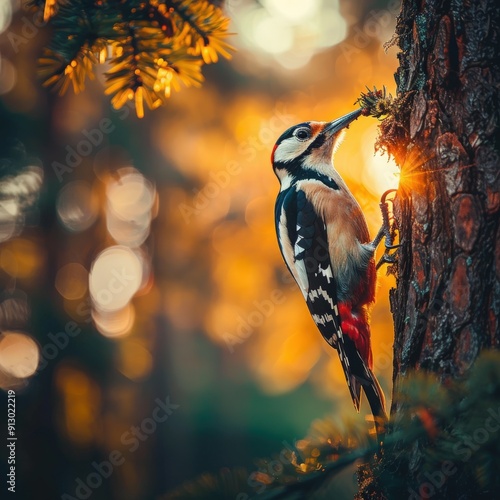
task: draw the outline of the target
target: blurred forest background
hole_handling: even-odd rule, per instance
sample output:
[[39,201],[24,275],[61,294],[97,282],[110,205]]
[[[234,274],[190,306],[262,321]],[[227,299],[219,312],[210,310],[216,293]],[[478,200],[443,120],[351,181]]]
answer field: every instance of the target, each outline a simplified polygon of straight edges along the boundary
[[[252,469],[255,457],[266,456],[304,436],[314,418],[352,416],[353,410],[338,359],[316,330],[298,289],[288,276],[275,240],[273,210],[278,184],[268,159],[275,140],[289,126],[305,120],[331,120],[354,109],[354,102],[367,85],[387,86],[393,94],[396,48],[382,49],[393,33],[400,2],[329,0],[229,0],[221,5],[231,21],[229,42],[237,49],[232,59],[204,66],[205,84],[173,94],[166,105],[138,119],[132,106],[114,110],[103,92],[103,68],[79,95],[70,90],[62,97],[41,87],[36,62],[50,34],[20,1],[4,0],[0,7],[0,384],[3,390],[0,423],[6,419],[6,390],[16,390],[17,416],[17,487],[21,498],[59,498],[64,494],[75,495],[79,479],[85,483],[95,468],[117,450],[125,459],[91,491],[92,499],[140,500],[154,498],[201,473],[239,464]],[[364,209],[372,234],[380,225],[378,202],[385,189],[398,186],[397,169],[387,157],[373,154],[378,121],[368,118],[354,122],[337,154],[336,165]],[[393,330],[387,292],[395,282],[381,273],[373,321],[375,370],[388,397],[391,389]],[[171,403],[167,421],[155,421],[159,401]],[[142,429],[141,437],[134,437],[134,425]]]

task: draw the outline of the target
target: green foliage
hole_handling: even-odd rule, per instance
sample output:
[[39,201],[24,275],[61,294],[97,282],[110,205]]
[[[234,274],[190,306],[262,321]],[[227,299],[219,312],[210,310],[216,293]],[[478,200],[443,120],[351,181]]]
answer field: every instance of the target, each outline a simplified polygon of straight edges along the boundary
[[200,86],[203,81],[201,65],[217,62],[219,56],[230,58],[231,46],[226,42],[229,19],[223,15],[221,9],[204,0],[34,0],[35,8],[44,9],[44,17],[53,29],[53,35],[39,62],[41,75],[45,86],[54,88],[62,95],[71,85],[76,94],[84,89],[86,78],[94,79],[93,71],[96,65],[106,63],[110,67],[106,74],[106,94],[112,95],[112,103],[115,108],[120,108],[129,100],[134,100],[138,117],[144,116],[144,101],[151,110],[163,104],[169,98],[172,88],[179,91],[181,83],[187,86]]
[[[306,438],[272,458],[257,462],[257,470],[245,476],[240,468],[233,475],[226,469],[221,476],[203,475],[201,479],[183,485],[165,497],[171,500],[230,498],[239,500],[256,499],[262,500],[279,499],[293,500],[301,498],[330,499],[332,492],[322,493],[334,477],[348,466],[358,461],[359,498],[388,499],[409,498],[413,492],[422,497],[447,498],[488,498],[491,492],[500,491],[500,375],[500,352],[486,351],[478,358],[467,379],[440,382],[427,373],[417,373],[407,377],[397,392],[398,412],[391,420],[386,438],[381,447],[367,429],[351,423],[340,426],[329,419],[315,422]],[[226,489],[216,490],[222,483]]]

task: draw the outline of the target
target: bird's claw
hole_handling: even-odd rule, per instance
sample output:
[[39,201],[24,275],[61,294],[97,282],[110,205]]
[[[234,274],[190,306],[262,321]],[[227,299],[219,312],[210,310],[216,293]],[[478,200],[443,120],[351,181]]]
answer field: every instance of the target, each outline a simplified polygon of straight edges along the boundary
[[377,269],[386,263],[391,264],[395,262],[395,253],[388,253],[392,250],[395,250],[401,246],[400,244],[394,244],[394,240],[396,236],[397,224],[392,212],[389,208],[389,203],[394,204],[394,198],[389,198],[389,195],[396,192],[396,189],[390,189],[382,194],[380,205],[383,223],[382,228],[383,236],[385,240],[385,251],[376,266]]
[[390,254],[386,252],[386,253],[383,254],[379,260],[376,265],[376,269],[378,270],[382,265],[387,264],[393,264],[397,261],[394,254]]

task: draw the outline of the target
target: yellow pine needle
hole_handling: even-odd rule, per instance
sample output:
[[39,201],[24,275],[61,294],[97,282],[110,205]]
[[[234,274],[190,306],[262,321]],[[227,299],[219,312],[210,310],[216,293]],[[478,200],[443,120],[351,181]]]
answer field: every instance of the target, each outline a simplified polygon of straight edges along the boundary
[[135,92],[135,101],[136,113],[138,118],[143,118],[144,116],[143,92],[143,87],[138,87]]
[[99,53],[99,61],[102,65],[106,60],[107,56],[107,48],[105,47],[101,49]]
[[53,17],[56,12],[56,6],[57,0],[46,0],[45,4],[43,17],[44,21],[45,22],[49,21],[51,17]]
[[217,54],[213,48],[209,46],[203,46],[201,50],[202,57],[205,63],[209,64],[213,62],[217,62],[218,58]]
[[113,98],[112,97],[111,103],[115,109],[120,109],[125,104],[128,99],[129,101],[129,91],[127,88],[127,90],[119,92],[117,92]]

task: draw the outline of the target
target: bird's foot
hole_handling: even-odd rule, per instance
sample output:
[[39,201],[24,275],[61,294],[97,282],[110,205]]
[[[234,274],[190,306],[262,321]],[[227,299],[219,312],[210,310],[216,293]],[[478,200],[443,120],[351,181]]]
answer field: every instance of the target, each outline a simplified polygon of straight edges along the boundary
[[397,189],[390,189],[383,193],[381,198],[380,207],[382,215],[382,226],[372,244],[376,247],[384,237],[385,248],[385,252],[379,260],[376,266],[377,269],[384,264],[391,264],[395,262],[395,252],[390,251],[399,248],[400,244],[395,244],[394,241],[396,238],[398,229],[397,226],[393,211],[394,197],[389,196],[393,193],[396,193]]

